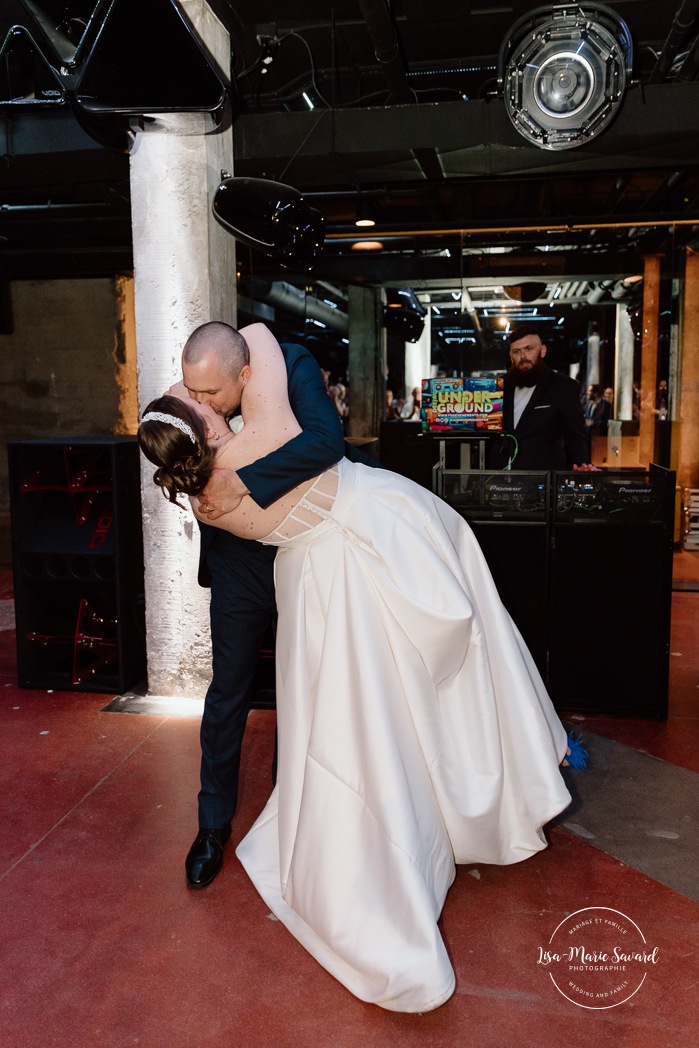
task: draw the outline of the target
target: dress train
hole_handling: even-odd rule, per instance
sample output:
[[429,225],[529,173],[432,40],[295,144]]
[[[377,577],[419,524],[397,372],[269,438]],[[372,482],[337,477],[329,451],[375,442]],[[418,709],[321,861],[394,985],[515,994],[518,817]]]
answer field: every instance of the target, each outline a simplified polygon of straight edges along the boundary
[[359,998],[396,1011],[423,1012],[441,1005],[454,992],[454,973],[437,924],[457,863],[509,864],[522,860],[547,846],[542,827],[570,803],[558,766],[566,751],[566,736],[526,646],[500,600],[478,544],[464,520],[441,500],[401,476],[342,460],[336,497],[308,493],[293,520],[305,523],[280,528],[270,539],[280,546],[275,565],[279,619],[277,651],[278,782],[268,804],[237,850],[238,856],[269,908],[320,963]]

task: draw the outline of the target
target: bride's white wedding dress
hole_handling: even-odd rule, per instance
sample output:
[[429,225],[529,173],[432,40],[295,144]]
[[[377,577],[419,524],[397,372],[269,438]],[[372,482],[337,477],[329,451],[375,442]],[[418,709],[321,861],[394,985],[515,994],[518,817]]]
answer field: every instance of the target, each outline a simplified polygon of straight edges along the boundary
[[267,905],[305,948],[357,997],[392,1010],[414,1012],[436,1008],[452,995],[455,976],[437,924],[457,863],[515,864],[547,846],[541,828],[571,801],[559,770],[567,739],[529,653],[500,600],[478,544],[463,519],[443,501],[399,475],[343,461],[321,479],[268,541],[277,544],[276,580],[279,615],[277,650],[278,782],[268,803],[236,852]]

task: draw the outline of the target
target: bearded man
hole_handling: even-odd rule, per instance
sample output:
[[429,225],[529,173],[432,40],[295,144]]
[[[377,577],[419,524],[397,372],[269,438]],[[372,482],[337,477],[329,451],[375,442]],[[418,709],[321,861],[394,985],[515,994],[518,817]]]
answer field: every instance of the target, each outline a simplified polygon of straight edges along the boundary
[[503,432],[515,435],[517,450],[511,465],[515,470],[570,470],[574,468],[589,468],[589,454],[587,433],[577,385],[572,379],[549,368],[545,362],[547,348],[542,340],[540,331],[533,327],[516,327],[509,336],[509,353],[512,366],[505,377],[503,405]]

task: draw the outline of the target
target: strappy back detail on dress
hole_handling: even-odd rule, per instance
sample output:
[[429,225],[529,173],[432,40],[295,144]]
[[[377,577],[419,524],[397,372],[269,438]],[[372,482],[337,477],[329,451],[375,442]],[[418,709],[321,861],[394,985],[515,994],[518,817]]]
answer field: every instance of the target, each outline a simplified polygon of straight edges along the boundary
[[323,520],[330,519],[333,506],[339,487],[339,466],[335,465],[316,478],[312,485],[277,527],[260,541],[270,544],[277,544],[307,532],[315,527]]

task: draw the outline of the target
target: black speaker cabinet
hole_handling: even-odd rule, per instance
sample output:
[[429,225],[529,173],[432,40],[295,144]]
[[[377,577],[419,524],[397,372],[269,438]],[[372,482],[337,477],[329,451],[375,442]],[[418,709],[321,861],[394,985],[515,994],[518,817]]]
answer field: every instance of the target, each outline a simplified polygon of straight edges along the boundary
[[439,449],[436,442],[423,436],[422,422],[416,422],[395,420],[382,422],[380,426],[379,443],[379,458],[383,466],[431,490],[433,485],[433,467],[438,463]]
[[667,716],[675,474],[656,465],[647,470],[544,473],[439,469],[436,474],[437,492],[466,518],[480,544],[503,602],[527,643],[557,708],[584,713],[604,713],[663,718]]
[[542,677],[546,679],[548,644],[548,590],[549,534],[547,525],[512,521],[499,523],[494,521],[470,520],[470,525],[486,559],[502,602],[517,625]]
[[589,474],[555,474],[550,605],[550,648],[548,687],[558,709],[664,718],[667,714],[669,665],[675,473],[652,465],[649,471],[613,471]]
[[438,493],[467,520],[482,550],[503,603],[517,625],[543,677],[547,674],[548,633],[549,531],[550,508],[549,475],[545,472],[510,472],[451,469],[439,469],[436,475]]
[[102,436],[13,442],[8,445],[18,669],[19,686],[28,688],[120,693],[138,683],[146,674],[143,554],[138,446],[134,437]]

